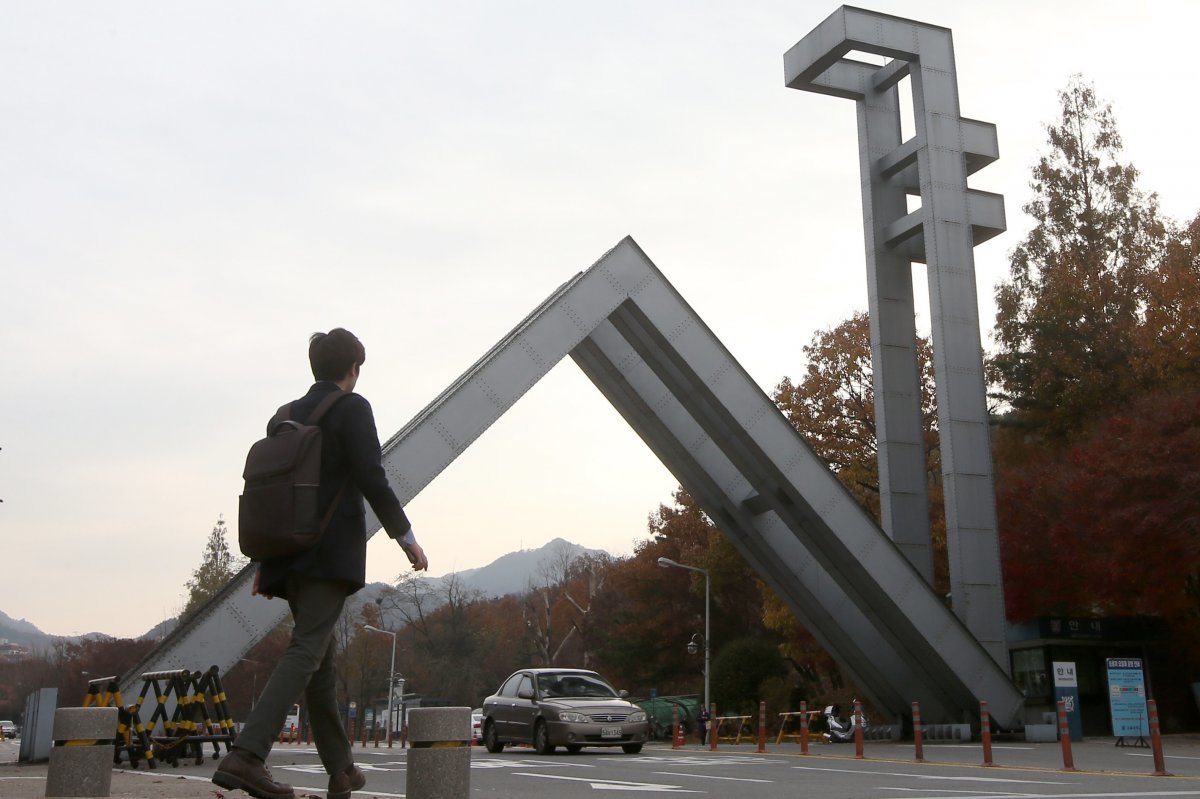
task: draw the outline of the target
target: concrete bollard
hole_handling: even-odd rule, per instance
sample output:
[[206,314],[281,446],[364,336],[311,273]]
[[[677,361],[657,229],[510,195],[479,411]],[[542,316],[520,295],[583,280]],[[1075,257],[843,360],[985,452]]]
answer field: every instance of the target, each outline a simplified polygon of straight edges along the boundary
[[50,797],[108,797],[110,793],[119,712],[117,707],[61,708],[55,711],[53,730],[55,745],[50,751],[45,796]]
[[410,799],[466,799],[470,794],[471,724],[471,709],[466,707],[456,708],[415,708],[409,711],[408,736],[411,747],[407,756],[406,781],[406,796]]

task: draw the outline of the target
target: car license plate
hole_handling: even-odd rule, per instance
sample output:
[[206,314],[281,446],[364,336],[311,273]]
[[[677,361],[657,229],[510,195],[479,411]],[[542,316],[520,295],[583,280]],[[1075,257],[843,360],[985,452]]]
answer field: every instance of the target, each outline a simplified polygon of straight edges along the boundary
[[622,727],[601,727],[601,738],[618,738],[622,737]]

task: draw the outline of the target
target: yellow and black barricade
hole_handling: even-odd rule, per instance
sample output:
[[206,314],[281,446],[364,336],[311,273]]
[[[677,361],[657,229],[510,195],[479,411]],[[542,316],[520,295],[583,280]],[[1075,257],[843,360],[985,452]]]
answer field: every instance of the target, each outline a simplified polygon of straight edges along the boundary
[[[156,706],[147,724],[148,734],[161,758],[176,767],[181,757],[193,756],[197,765],[202,764],[204,757],[203,745],[210,742],[213,746],[213,759],[220,757],[220,744],[224,743],[228,752],[236,735],[233,721],[228,712],[227,698],[221,686],[218,667],[213,666],[205,672],[180,670],[143,673],[142,677],[145,682],[138,700],[138,708],[153,691]],[[168,716],[166,708],[171,697],[175,702],[174,712]],[[160,720],[164,733],[156,736],[155,731]]]
[[153,745],[139,717],[137,705],[124,706],[117,676],[89,680],[83,707],[116,707],[118,711],[117,737],[115,741],[114,763],[119,763],[122,750],[126,753],[131,766],[136,769],[140,760],[144,760],[149,769],[156,768]]

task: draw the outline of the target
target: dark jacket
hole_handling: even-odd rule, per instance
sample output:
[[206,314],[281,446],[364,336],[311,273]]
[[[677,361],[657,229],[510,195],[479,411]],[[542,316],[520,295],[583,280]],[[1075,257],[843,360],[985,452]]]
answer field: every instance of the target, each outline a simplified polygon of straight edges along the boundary
[[[391,488],[381,464],[381,448],[371,406],[363,396],[351,393],[337,402],[319,422],[322,432],[322,456],[319,495],[319,510],[322,519],[344,484],[338,505],[319,543],[313,548],[297,555],[266,560],[261,564],[260,593],[286,598],[286,576],[291,572],[310,577],[343,581],[349,595],[364,587],[367,543],[364,497],[370,504],[389,536],[399,539],[411,528],[397,497]],[[314,384],[305,396],[291,403],[291,419],[304,423],[323,397],[339,388],[332,382],[322,381]]]

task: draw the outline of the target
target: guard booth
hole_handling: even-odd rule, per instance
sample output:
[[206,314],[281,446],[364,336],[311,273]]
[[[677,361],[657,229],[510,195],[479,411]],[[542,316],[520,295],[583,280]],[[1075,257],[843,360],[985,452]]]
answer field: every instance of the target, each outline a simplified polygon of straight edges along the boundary
[[[1040,724],[1043,714],[1056,712],[1053,663],[1074,663],[1084,737],[1108,737],[1114,735],[1111,728],[1106,663],[1107,658],[1139,658],[1145,663],[1146,686],[1153,698],[1164,692],[1175,694],[1166,643],[1171,639],[1169,626],[1159,617],[1121,617],[1093,618],[1039,617],[1030,621],[1009,626],[1008,642],[1013,681],[1025,695],[1025,724]],[[1172,718],[1194,715],[1195,709],[1176,704]],[[1172,712],[1172,707],[1160,699],[1159,708],[1165,719]]]

